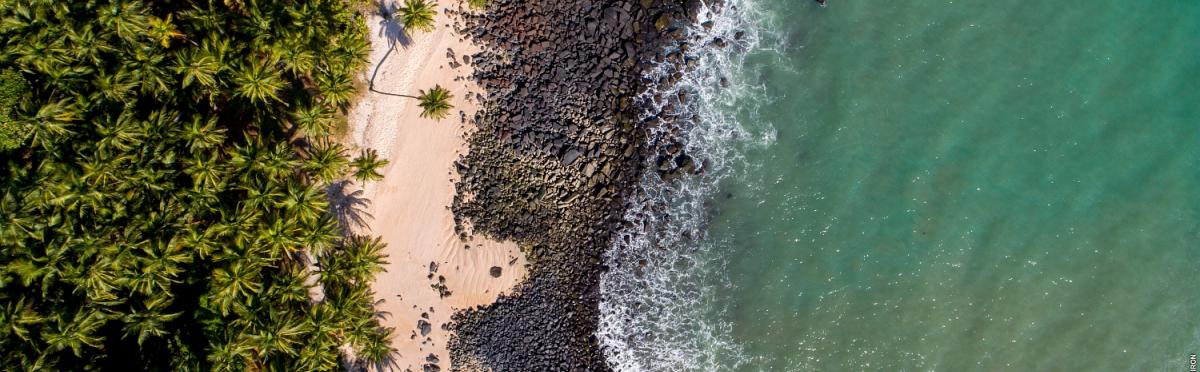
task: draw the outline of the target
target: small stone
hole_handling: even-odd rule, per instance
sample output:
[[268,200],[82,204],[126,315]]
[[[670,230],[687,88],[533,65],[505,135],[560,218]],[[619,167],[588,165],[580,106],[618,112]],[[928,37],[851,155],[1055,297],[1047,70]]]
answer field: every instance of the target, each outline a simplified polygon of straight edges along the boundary
[[498,266],[492,266],[489,271],[491,276],[495,278],[499,278],[502,274],[502,268]]

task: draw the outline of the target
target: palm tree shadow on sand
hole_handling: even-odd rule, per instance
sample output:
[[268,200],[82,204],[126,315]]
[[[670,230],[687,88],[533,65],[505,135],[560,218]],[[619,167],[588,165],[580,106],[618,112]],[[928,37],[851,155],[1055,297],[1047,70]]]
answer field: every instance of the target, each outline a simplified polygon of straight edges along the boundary
[[407,48],[412,42],[402,23],[395,19],[394,16],[398,6],[393,2],[379,2],[380,26],[380,32],[387,40],[388,47],[387,51],[374,68],[368,83],[368,89],[372,92],[386,95],[410,98],[416,98],[410,95],[399,94],[379,91],[375,89],[375,80],[380,68],[387,60],[398,45],[403,48]]
[[379,14],[382,18],[379,22],[381,27],[380,32],[387,40],[389,49],[393,49],[397,45],[406,48],[411,44],[411,40],[406,33],[402,24],[394,18],[395,13],[398,7],[394,2],[379,2]]
[[370,201],[363,197],[363,190],[360,189],[352,191],[346,190],[350,181],[338,181],[329,185],[326,190],[330,200],[330,211],[337,220],[343,231],[353,231],[354,228],[361,228],[366,227],[367,218],[372,218],[374,217],[365,211]]

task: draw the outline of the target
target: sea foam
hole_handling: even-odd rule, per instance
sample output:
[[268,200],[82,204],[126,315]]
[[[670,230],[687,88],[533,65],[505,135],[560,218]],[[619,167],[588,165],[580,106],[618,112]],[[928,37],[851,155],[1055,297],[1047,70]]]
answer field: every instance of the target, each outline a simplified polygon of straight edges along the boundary
[[[633,205],[625,215],[628,227],[621,231],[604,258],[610,269],[602,276],[599,337],[609,366],[618,371],[726,370],[750,363],[732,334],[731,325],[724,317],[725,307],[718,298],[718,288],[730,286],[724,265],[728,245],[707,237],[708,203],[718,191],[718,183],[744,168],[742,153],[747,146],[768,146],[775,140],[768,123],[754,123],[763,130],[748,130],[741,120],[753,119],[757,106],[765,102],[763,84],[752,81],[751,71],[744,71],[746,55],[759,50],[764,20],[748,0],[728,0],[716,5],[708,5],[699,13],[699,20],[688,28],[689,49],[684,58],[695,63],[675,85],[651,87],[639,99],[653,108],[646,116],[659,112],[666,101],[655,102],[655,97],[677,97],[682,93],[690,99],[680,104],[692,119],[676,119],[670,125],[652,128],[649,138],[675,137],[684,144],[685,152],[701,163],[702,174],[668,182],[660,177],[651,158],[636,195],[629,198]],[[665,63],[647,73],[650,81],[657,81],[677,68]]]

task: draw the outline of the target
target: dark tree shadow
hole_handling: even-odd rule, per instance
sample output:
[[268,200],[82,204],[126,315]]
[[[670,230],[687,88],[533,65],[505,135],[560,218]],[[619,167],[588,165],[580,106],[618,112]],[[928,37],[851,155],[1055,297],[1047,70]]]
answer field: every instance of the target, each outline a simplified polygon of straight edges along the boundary
[[384,2],[380,1],[379,6],[381,33],[388,41],[388,50],[374,68],[368,83],[368,90],[372,92],[385,95],[409,98],[418,98],[410,95],[385,92],[379,91],[374,88],[376,77],[380,68],[387,60],[398,45],[406,49],[412,41],[401,23],[393,18],[398,6],[393,2]]
[[379,71],[379,69],[386,60],[395,49],[395,48],[391,46],[380,61],[375,67],[373,71],[370,79],[368,83],[368,90],[375,93],[386,95],[399,97],[419,99],[420,98],[410,95],[400,94],[380,91],[374,88],[376,77]]
[[369,91],[379,94],[391,96],[408,98],[419,99],[419,97],[414,96],[410,95],[386,92],[380,91],[374,88],[375,79],[377,74],[378,74],[379,68],[395,49],[390,47],[374,70],[369,81],[368,88]]
[[395,2],[386,2],[381,1],[379,3],[379,13],[382,19],[380,21],[381,33],[388,41],[388,47],[393,50],[397,45],[407,48],[411,43],[411,38],[409,38],[401,23],[394,19],[394,16],[398,6]]
[[367,218],[374,218],[366,210],[369,200],[363,197],[363,190],[356,190],[352,192],[348,192],[347,187],[350,181],[339,181],[331,184],[326,188],[330,201],[330,211],[338,221],[340,227],[345,231],[351,231],[356,227],[366,227]]

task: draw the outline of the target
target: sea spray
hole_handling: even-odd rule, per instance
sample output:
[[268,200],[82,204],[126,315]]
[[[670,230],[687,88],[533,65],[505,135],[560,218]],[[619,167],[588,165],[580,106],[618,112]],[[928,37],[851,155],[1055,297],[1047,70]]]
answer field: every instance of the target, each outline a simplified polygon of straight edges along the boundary
[[[704,6],[687,32],[689,48],[681,48],[683,61],[668,59],[649,72],[646,81],[673,82],[649,87],[638,99],[653,109],[646,114],[647,120],[664,111],[674,119],[649,129],[651,142],[666,138],[684,144],[683,152],[700,162],[698,174],[665,181],[652,157],[625,218],[628,226],[619,233],[604,260],[610,269],[601,277],[601,322],[599,334],[609,366],[618,371],[714,370],[733,367],[749,362],[732,336],[730,324],[723,320],[724,307],[717,297],[717,288],[729,285],[724,266],[726,244],[708,239],[706,226],[709,214],[706,204],[717,192],[719,183],[740,168],[742,148],[773,143],[773,131],[765,124],[768,130],[748,130],[738,117],[753,116],[757,106],[764,103],[762,83],[753,83],[749,71],[743,71],[743,58],[760,47],[762,18],[748,1],[732,0]],[[679,61],[689,66],[678,79],[661,79],[680,69]],[[754,137],[755,131],[767,134]]]
[[641,179],[641,151],[646,133],[635,121],[645,107],[635,104],[647,69],[666,43],[676,40],[656,33],[660,19],[682,16],[678,2],[622,0],[604,1],[523,0],[491,3],[486,12],[463,13],[462,27],[480,46],[480,52],[470,56],[473,78],[486,99],[473,118],[474,129],[468,137],[469,151],[454,163],[459,176],[452,208],[464,231],[522,242],[531,263],[526,277],[511,293],[490,305],[458,312],[449,328],[456,334],[448,342],[453,366],[497,370],[607,370],[598,335],[602,253],[609,249],[628,205],[626,198]]
[[[727,165],[718,191],[703,197],[708,224],[705,245],[644,244],[611,265],[638,265],[638,248],[685,251],[671,256],[647,254],[643,276],[669,264],[693,273],[626,289],[647,292],[625,306],[650,314],[610,317],[632,348],[618,363],[624,370],[869,371],[1031,371],[1072,369],[1084,354],[1089,364],[1112,370],[1160,371],[1185,369],[1190,354],[1199,349],[1200,301],[1195,295],[1200,213],[1200,89],[1190,89],[1200,72],[1195,46],[1200,44],[1200,2],[1119,3],[1076,0],[1019,4],[980,0],[945,2],[832,2],[824,9],[809,1],[757,1],[757,5],[779,19],[761,32],[758,50],[749,52],[734,83],[752,87],[761,80],[774,102],[759,106],[757,120],[741,108],[749,99],[728,102],[745,134],[753,139],[765,120],[778,130],[778,141],[760,149],[742,138],[724,144],[743,158]],[[707,354],[712,339],[736,343],[740,366]],[[665,293],[683,304],[670,308],[651,297]],[[776,35],[787,35],[792,43],[764,51]],[[644,230],[652,238],[686,241],[657,229]],[[725,283],[708,293],[692,282]],[[687,327],[717,329],[715,338]]]

